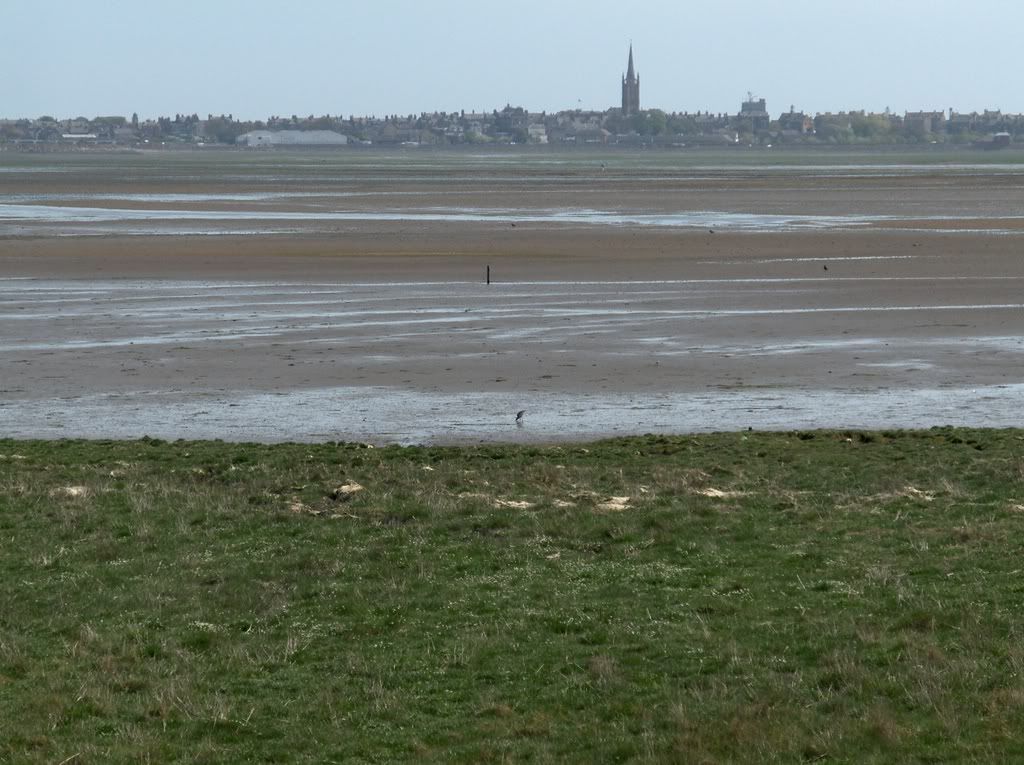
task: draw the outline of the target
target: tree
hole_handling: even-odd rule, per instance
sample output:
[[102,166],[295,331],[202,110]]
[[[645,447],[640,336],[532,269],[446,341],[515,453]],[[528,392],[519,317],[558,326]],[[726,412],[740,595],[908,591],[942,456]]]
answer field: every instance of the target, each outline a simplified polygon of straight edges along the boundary
[[880,115],[870,115],[859,114],[851,116],[850,127],[855,137],[871,141],[876,141],[888,136],[891,132],[891,124],[888,119]]
[[672,115],[668,121],[667,130],[672,133],[689,135],[701,133],[695,117],[688,115]]
[[842,144],[849,143],[854,136],[850,120],[841,116],[830,118],[824,116],[820,116],[815,119],[815,128],[817,136],[820,140],[832,143],[838,143]]
[[223,116],[206,121],[206,135],[214,138],[217,142],[222,143],[233,144],[236,138],[247,131],[247,127],[241,123],[237,123]]
[[653,136],[660,135],[666,132],[667,124],[667,116],[663,111],[655,109],[638,113],[631,118],[632,129],[637,133],[643,136]]
[[668,120],[667,116],[663,111],[656,109],[648,111],[649,123],[649,128],[653,136],[661,135],[666,132]]
[[317,118],[312,118],[307,122],[306,126],[308,129],[319,130],[333,130],[336,126],[334,121],[327,115]]

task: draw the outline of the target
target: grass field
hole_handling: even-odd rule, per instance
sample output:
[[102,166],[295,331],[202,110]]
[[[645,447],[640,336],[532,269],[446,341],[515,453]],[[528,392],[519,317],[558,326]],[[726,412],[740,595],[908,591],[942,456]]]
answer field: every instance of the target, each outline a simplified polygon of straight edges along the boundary
[[1004,762],[1024,760],[1024,432],[936,429],[922,432],[746,434],[633,438],[572,447],[366,448],[355,445],[239,445],[216,442],[0,442],[0,761],[13,763],[434,762]]

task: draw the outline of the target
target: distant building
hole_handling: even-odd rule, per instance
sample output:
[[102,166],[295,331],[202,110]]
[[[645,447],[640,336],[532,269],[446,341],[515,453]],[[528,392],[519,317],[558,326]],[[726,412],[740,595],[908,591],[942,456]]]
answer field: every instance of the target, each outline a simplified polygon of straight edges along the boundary
[[1000,110],[986,110],[982,113],[973,112],[968,114],[955,112],[951,108],[947,124],[947,131],[953,133],[972,132],[987,133],[1001,131],[1010,127],[1016,127],[1015,123],[1019,121],[1019,115],[1003,115]]
[[814,132],[814,120],[802,112],[797,112],[792,105],[789,112],[781,115],[778,119],[778,125],[780,130],[785,134],[797,136],[803,136]]
[[236,144],[250,148],[267,147],[315,147],[344,146],[348,144],[348,137],[335,131],[321,130],[304,131],[296,130],[284,130],[278,131],[256,130],[241,135],[236,138]]
[[573,139],[576,143],[581,145],[586,144],[595,144],[604,145],[608,143],[612,135],[608,130],[602,128],[600,129],[578,131]]
[[117,143],[125,144],[136,143],[140,141],[138,130],[128,127],[120,127],[113,130],[113,140]]
[[763,98],[755,100],[752,94],[748,94],[748,99],[742,103],[738,121],[741,126],[749,128],[750,132],[756,133],[760,131],[768,130],[770,123],[770,116],[767,111],[766,102]]
[[627,71],[622,80],[622,112],[624,116],[630,116],[640,112],[640,82],[638,74],[635,72],[632,45],[630,45]]
[[946,126],[946,114],[942,111],[936,111],[932,112],[906,112],[904,118],[904,126],[907,131],[914,134],[927,135],[940,132],[945,132]]

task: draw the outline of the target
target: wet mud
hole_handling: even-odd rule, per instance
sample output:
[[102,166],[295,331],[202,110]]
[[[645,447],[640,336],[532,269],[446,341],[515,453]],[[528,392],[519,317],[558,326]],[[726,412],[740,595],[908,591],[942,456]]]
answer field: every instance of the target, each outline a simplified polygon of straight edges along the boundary
[[611,179],[590,167],[534,166],[500,181],[505,164],[450,168],[442,161],[394,171],[388,159],[318,173],[299,165],[236,175],[145,164],[131,184],[119,184],[108,168],[48,168],[0,175],[0,434],[23,437],[135,437],[394,442],[563,441],[633,433],[713,430],[1017,425],[1024,402],[1024,276],[1015,211],[1024,208],[1024,192],[1014,166],[898,172],[882,167],[794,170],[708,169],[651,174],[651,168],[615,168]]

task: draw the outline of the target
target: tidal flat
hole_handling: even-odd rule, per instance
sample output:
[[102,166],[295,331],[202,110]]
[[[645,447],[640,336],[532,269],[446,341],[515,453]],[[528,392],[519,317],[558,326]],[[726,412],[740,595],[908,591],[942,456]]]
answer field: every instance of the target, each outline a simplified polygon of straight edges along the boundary
[[[759,429],[1018,425],[1024,345],[1024,263],[1020,258],[1024,180],[1019,153],[850,152],[787,153],[381,152],[354,150],[328,153],[164,152],[0,156],[0,184],[0,422],[9,437],[218,438],[271,441],[340,439],[384,443],[546,442],[634,434]],[[515,428],[514,413],[526,409],[529,415]]]

